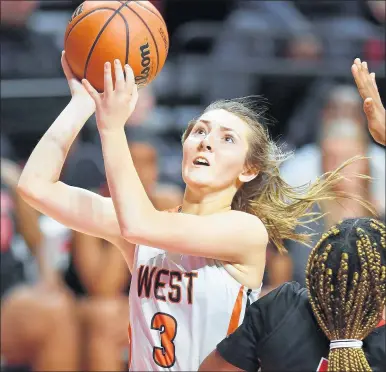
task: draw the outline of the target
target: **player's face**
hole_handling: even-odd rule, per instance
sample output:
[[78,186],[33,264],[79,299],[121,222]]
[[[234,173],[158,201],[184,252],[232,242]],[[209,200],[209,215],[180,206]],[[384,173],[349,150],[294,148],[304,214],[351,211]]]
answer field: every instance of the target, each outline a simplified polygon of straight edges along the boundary
[[189,187],[196,188],[209,188],[209,191],[218,191],[226,189],[230,187],[237,187],[243,179],[242,175],[245,170],[245,162],[248,149],[248,137],[250,134],[250,130],[247,124],[237,116],[225,110],[220,109],[210,111],[205,113],[198,119],[189,135],[185,141],[183,147],[183,152],[182,175],[185,182]]

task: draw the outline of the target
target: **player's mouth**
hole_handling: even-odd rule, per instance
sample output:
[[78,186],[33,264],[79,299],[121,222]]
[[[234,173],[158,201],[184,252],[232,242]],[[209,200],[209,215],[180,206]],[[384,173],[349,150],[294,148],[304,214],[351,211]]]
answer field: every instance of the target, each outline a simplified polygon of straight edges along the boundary
[[196,166],[210,166],[210,165],[209,161],[205,158],[201,156],[198,157],[197,157],[193,160],[193,164]]

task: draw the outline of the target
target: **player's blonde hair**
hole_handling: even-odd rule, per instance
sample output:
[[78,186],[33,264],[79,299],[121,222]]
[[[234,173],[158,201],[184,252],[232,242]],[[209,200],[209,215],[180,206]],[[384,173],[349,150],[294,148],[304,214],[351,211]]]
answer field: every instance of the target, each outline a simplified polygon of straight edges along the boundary
[[[329,340],[340,340],[351,339],[362,340],[368,336],[381,320],[383,308],[386,302],[386,232],[384,224],[374,219],[366,218],[346,220],[335,226],[331,227],[329,231],[323,235],[310,254],[306,270],[306,281],[311,307],[319,325]],[[362,348],[344,348],[331,349],[328,358],[328,371],[372,371]]]
[[[280,252],[285,252],[284,240],[288,239],[307,244],[312,234],[295,232],[295,228],[299,225],[305,225],[321,217],[320,213],[311,212],[314,204],[328,199],[343,198],[355,199],[374,214],[374,210],[370,203],[357,196],[341,191],[334,190],[335,185],[344,178],[339,171],[353,162],[362,158],[358,156],[347,161],[333,172],[329,172],[323,175],[312,184],[299,187],[290,186],[280,175],[279,167],[292,153],[285,152],[270,136],[267,128],[264,124],[267,108],[259,97],[254,96],[225,100],[219,100],[209,105],[204,112],[220,109],[225,110],[241,118],[251,129],[251,135],[249,141],[249,149],[246,160],[247,166],[258,169],[259,173],[255,179],[244,184],[238,191],[233,199],[232,208],[256,215],[264,224],[271,240]],[[182,137],[182,143],[188,137],[196,121],[192,120]],[[361,175],[358,177],[369,178]]]

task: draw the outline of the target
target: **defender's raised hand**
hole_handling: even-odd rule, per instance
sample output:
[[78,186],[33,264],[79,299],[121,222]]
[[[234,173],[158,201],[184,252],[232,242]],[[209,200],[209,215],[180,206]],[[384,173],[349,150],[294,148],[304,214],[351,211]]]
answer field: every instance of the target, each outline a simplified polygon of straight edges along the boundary
[[83,85],[95,102],[96,106],[96,114],[98,130],[112,130],[122,128],[130,116],[134,109],[138,98],[138,93],[133,71],[129,65],[125,65],[124,72],[119,60],[114,60],[115,80],[115,87],[112,79],[111,64],[108,62],[105,63],[104,72],[104,91],[103,95],[99,94],[86,79],[81,80]]
[[385,146],[386,140],[385,109],[382,103],[379,93],[375,78],[375,73],[369,73],[367,62],[363,62],[358,58],[356,58],[351,68],[359,93],[364,101],[364,111],[366,115],[370,132],[375,141]]

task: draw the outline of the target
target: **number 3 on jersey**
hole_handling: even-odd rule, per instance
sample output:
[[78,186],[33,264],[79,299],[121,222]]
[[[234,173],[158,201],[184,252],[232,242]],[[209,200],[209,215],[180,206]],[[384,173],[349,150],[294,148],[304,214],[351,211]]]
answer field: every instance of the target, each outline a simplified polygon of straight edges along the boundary
[[173,366],[175,362],[175,346],[173,342],[175,338],[177,331],[177,323],[175,318],[168,314],[159,312],[153,316],[151,323],[151,329],[157,330],[160,332],[161,340],[161,347],[153,347],[153,358],[156,364],[164,368],[169,368]]

